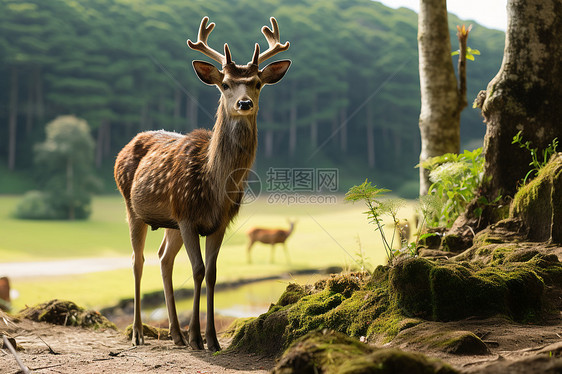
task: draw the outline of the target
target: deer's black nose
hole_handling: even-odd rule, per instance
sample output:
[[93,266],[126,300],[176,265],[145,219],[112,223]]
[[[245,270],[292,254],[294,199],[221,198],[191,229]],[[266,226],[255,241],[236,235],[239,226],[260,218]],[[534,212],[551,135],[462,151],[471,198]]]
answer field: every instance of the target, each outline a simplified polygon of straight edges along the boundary
[[238,101],[238,109],[241,110],[250,110],[253,106],[253,102],[250,100],[242,100]]

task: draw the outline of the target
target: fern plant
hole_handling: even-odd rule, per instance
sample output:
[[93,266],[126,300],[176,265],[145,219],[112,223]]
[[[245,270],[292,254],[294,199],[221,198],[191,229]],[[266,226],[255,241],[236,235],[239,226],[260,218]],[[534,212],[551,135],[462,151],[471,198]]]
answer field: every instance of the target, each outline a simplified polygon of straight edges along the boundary
[[379,232],[388,260],[390,265],[400,250],[393,249],[393,244],[395,236],[394,230],[391,239],[387,238],[384,229],[383,215],[389,215],[393,219],[395,226],[398,222],[397,213],[400,208],[405,204],[403,200],[397,199],[380,200],[389,190],[377,187],[366,179],[364,183],[360,185],[351,187],[345,196],[344,200],[354,202],[363,201],[368,209],[365,213],[370,223],[374,224],[375,230]]

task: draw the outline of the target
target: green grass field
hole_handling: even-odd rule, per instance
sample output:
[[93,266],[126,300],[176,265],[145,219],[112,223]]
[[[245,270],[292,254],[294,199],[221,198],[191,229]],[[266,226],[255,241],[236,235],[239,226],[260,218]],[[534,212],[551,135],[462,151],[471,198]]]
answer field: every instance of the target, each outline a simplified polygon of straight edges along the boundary
[[[271,204],[264,198],[243,206],[238,217],[227,231],[218,262],[218,282],[278,274],[297,269],[320,268],[335,265],[347,268],[356,267],[360,242],[368,262],[373,266],[385,262],[385,255],[377,234],[367,222],[363,205],[343,204],[343,196],[337,196],[337,204],[291,205]],[[117,257],[130,256],[131,252],[123,202],[119,196],[94,197],[92,218],[86,221],[28,221],[14,219],[11,215],[20,197],[14,196],[0,196],[0,276],[3,262],[38,261],[87,257]],[[12,279],[12,287],[21,294],[13,303],[16,310],[28,305],[56,298],[72,300],[84,306],[96,308],[114,303],[121,298],[131,297],[133,289],[133,277],[130,268],[111,271],[79,275],[51,277],[35,277]],[[287,218],[298,220],[294,233],[287,241],[292,264],[287,264],[282,248],[278,246],[275,252],[275,263],[270,263],[270,247],[257,242],[252,249],[253,264],[248,264],[246,260],[247,239],[245,232],[252,226],[275,227],[288,227]],[[191,269],[187,256],[182,249],[176,260],[174,271],[174,284],[176,288],[192,286]],[[146,265],[143,277],[143,292],[162,289],[159,265]],[[148,234],[145,255],[146,259],[154,259],[163,234],[162,229]],[[402,217],[407,218],[413,214],[411,207],[404,209]]]

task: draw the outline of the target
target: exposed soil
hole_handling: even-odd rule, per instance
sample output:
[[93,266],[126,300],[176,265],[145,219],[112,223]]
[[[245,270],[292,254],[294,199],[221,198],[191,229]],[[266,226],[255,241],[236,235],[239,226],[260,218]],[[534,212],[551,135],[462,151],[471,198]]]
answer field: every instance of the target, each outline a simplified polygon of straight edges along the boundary
[[[18,346],[24,349],[17,353],[25,365],[35,373],[140,373],[144,372],[157,373],[214,373],[237,374],[250,373],[254,374],[265,373],[274,366],[273,359],[249,354],[240,354],[226,353],[214,355],[208,351],[195,351],[189,348],[177,347],[169,340],[147,340],[145,346],[133,347],[123,333],[112,329],[100,331],[78,327],[62,326],[35,322],[25,319],[6,322],[0,317],[0,333],[6,333],[15,338]],[[0,373],[18,373],[20,369],[13,355],[5,348],[0,351]],[[222,346],[226,348],[229,344],[228,339],[219,339]]]

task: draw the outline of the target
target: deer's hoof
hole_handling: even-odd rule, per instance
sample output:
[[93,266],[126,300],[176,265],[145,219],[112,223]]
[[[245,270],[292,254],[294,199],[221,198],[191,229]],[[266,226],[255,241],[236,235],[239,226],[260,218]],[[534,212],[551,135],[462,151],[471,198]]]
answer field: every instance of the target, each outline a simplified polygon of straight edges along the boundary
[[204,345],[203,340],[200,334],[195,334],[197,335],[190,335],[189,341],[189,345],[192,349],[197,350],[202,350],[204,349]]
[[186,346],[188,345],[187,340],[183,333],[180,331],[178,332],[171,332],[171,334],[174,344],[180,346]]
[[208,350],[212,352],[216,352],[221,351],[221,348],[219,343],[216,337],[213,338],[215,339],[211,339],[207,338],[207,346]]
[[135,346],[144,345],[144,339],[142,330],[133,329],[132,338],[132,345]]

